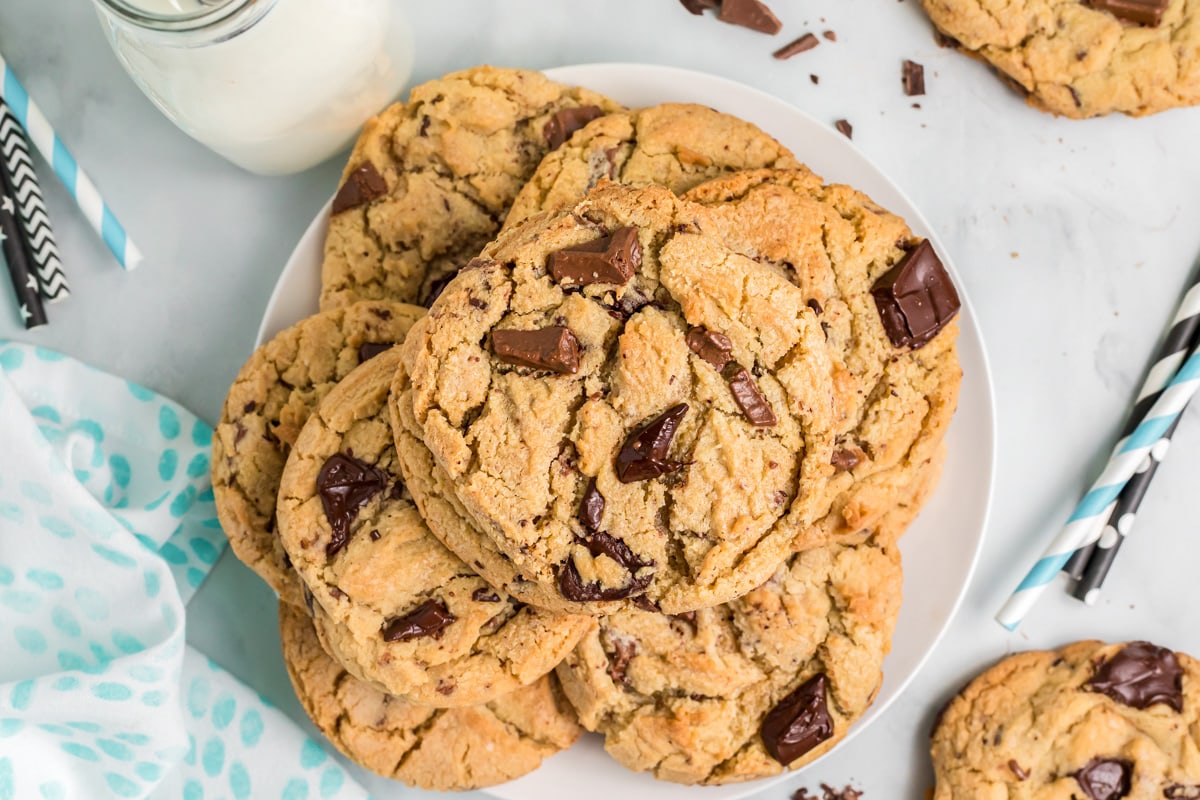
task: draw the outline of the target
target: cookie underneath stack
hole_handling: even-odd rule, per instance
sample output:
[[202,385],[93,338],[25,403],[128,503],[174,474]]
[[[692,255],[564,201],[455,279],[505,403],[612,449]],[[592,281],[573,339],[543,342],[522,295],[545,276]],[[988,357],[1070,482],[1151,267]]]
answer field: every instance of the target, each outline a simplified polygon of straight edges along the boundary
[[336,747],[367,768],[424,788],[468,790],[515,778],[574,741],[580,727],[603,734],[607,750],[621,765],[676,782],[716,784],[768,776],[807,763],[835,746],[876,697],[900,604],[902,574],[897,541],[936,484],[960,378],[955,346],[958,297],[936,254],[898,218],[849,187],[825,185],[778,142],[748,123],[699,106],[671,105],[628,111],[584,89],[558,86],[537,73],[481,67],[432,81],[366,125],[334,199],[323,273],[322,312],[280,334],[250,358],[232,387],[214,445],[215,497],[236,554],[278,590],[285,658],[301,703]]

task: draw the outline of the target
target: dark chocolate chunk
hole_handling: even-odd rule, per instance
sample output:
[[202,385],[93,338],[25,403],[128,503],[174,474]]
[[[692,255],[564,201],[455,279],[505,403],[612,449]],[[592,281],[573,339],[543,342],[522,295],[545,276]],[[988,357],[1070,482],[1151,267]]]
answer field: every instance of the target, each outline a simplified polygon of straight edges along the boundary
[[364,205],[387,193],[387,183],[371,162],[365,162],[363,165],[352,171],[338,191],[332,203],[331,214],[337,214]]
[[824,673],[820,673],[804,683],[778,703],[765,717],[760,730],[762,741],[769,754],[781,764],[787,765],[832,736],[834,732],[833,722],[828,712],[826,693],[826,677]]
[[481,587],[474,590],[472,594],[472,600],[479,602],[496,603],[501,601],[500,596],[491,588]]
[[1117,800],[1128,795],[1131,785],[1132,764],[1127,761],[1095,758],[1073,775],[1083,791],[1092,800]]
[[1186,786],[1179,784],[1173,784],[1164,789],[1163,795],[1168,800],[1200,800],[1200,785]]
[[393,347],[395,343],[381,343],[365,342],[360,345],[358,353],[360,364],[369,360]]
[[456,618],[441,600],[429,599],[407,614],[393,619],[386,623],[383,629],[383,640],[390,642],[402,642],[421,637],[430,637],[434,639],[440,639],[446,627],[454,622]]
[[592,105],[559,109],[545,125],[543,129],[543,135],[550,149],[555,150],[567,141],[575,131],[579,130],[595,119],[605,114],[599,107]]
[[578,370],[580,357],[578,340],[568,328],[561,326],[551,326],[540,330],[524,331],[506,329],[492,331],[493,351],[501,361],[511,364],[548,370],[562,374],[575,374]]
[[344,453],[336,453],[325,462],[318,474],[316,485],[326,517],[331,527],[331,538],[326,548],[327,557],[335,555],[348,541],[351,524],[360,509],[373,497],[385,488],[387,480],[386,475],[375,467]]
[[845,119],[842,119],[835,121],[835,128],[848,139],[852,139],[852,135],[853,129],[851,124]]
[[836,471],[841,472],[853,469],[860,462],[860,455],[857,451],[848,449],[839,449],[834,452],[831,457],[831,463],[835,468]]
[[773,57],[780,60],[784,60],[817,47],[819,44],[819,40],[813,33],[805,33],[804,35],[785,45],[774,52]]
[[766,5],[758,0],[723,0],[718,16],[719,20],[727,23],[742,26],[760,32],[773,35],[781,30],[782,24]]
[[674,436],[688,410],[688,404],[678,404],[629,434],[616,458],[616,474],[621,482],[628,483],[655,478],[681,469],[686,463],[667,461],[667,455]]
[[633,605],[642,610],[656,613],[661,612],[660,606],[656,603],[643,595],[635,597],[632,601]]
[[381,534],[378,529],[374,529],[370,531],[369,537],[373,541],[377,541],[381,539]]
[[754,427],[774,427],[777,423],[777,419],[770,405],[757,386],[748,369],[736,363],[729,363],[722,372],[728,384],[734,400],[746,418]]
[[1099,10],[1107,11],[1122,20],[1144,26],[1157,26],[1161,23],[1162,17],[1169,4],[1169,0],[1090,0],[1090,6]]
[[910,97],[914,96],[925,95],[924,69],[922,64],[909,60],[904,60],[902,70],[902,78],[905,94]]
[[960,302],[954,285],[928,240],[924,240],[909,251],[892,269],[878,280],[871,290],[885,330],[891,342],[897,347],[920,348],[929,342],[959,312]]
[[1008,766],[1011,772],[1021,781],[1026,780],[1029,776],[1028,771],[1022,767],[1015,759],[1010,759],[1008,762]]
[[688,330],[686,338],[687,345],[692,351],[720,372],[731,359],[732,343],[725,334],[702,327],[693,327]]
[[628,282],[641,263],[641,248],[635,227],[627,227],[616,230],[609,236],[550,254],[547,264],[548,269],[555,281],[566,286],[582,286],[598,283],[622,285]]
[[704,10],[718,8],[719,4],[718,0],[681,0],[681,4],[693,15],[701,15]]
[[823,314],[823,308],[819,301],[815,299],[809,299],[806,303],[807,306],[814,311],[815,314],[819,316],[819,315]]
[[558,572],[558,585],[563,596],[573,601],[618,600],[642,593],[648,587],[654,576],[653,570],[645,570],[639,576],[638,572],[655,565],[637,557],[623,541],[603,532],[594,532],[582,537],[576,537],[576,542],[587,548],[592,557],[607,556],[630,572],[630,581],[625,586],[604,589],[599,582],[585,584],[573,560],[570,556]]
[[1086,686],[1130,707],[1144,709],[1158,703],[1165,704],[1177,712],[1183,711],[1182,685],[1182,669],[1174,652],[1143,641],[1136,641],[1129,644],[1099,667]]
[[626,671],[631,660],[638,652],[637,643],[631,640],[614,638],[612,642],[614,652],[608,656],[609,664],[608,672],[614,683],[629,686],[626,676]]
[[424,298],[421,302],[421,305],[427,308],[431,307],[434,302],[441,294],[449,283],[456,277],[457,273],[451,272],[434,279],[430,283]]
[[586,531],[594,533],[600,530],[605,503],[605,499],[597,489],[595,477],[589,481],[583,496],[578,513],[578,519]]

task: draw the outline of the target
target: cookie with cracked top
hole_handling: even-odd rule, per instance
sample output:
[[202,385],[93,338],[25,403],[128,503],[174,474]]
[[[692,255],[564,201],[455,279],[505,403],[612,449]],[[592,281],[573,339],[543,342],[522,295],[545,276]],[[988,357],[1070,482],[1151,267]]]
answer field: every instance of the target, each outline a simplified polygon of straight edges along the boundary
[[1121,798],[1181,800],[1200,796],[1200,662],[1187,655],[1146,642],[1109,644],[1082,640],[1051,651],[1032,651],[1009,656],[977,677],[944,707],[933,731],[931,749],[936,780],[933,800],[967,797],[1116,799]]
[[315,409],[293,447],[282,476],[277,511],[281,541],[309,595],[318,630],[328,649],[353,675],[385,691],[425,705],[447,707],[477,705],[532,683],[553,669],[589,625],[589,619],[524,606],[496,590],[434,538],[413,503],[396,461],[387,398],[400,353],[394,348],[361,365],[336,386]]
[[543,759],[572,745],[581,732],[553,674],[484,704],[448,709],[425,707],[386,694],[348,674],[341,665],[323,651],[311,622],[300,609],[281,603],[279,610],[284,661],[297,697],[314,724],[349,759],[378,774],[425,790],[458,791],[482,788],[512,780],[538,768]]

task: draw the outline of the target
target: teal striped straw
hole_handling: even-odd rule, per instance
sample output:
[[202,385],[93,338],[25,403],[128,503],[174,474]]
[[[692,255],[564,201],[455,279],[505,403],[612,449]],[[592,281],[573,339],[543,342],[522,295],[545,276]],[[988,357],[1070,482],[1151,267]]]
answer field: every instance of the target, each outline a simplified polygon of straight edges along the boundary
[[102,239],[124,269],[133,270],[142,260],[142,254],[113,214],[86,173],[82,170],[55,132],[45,116],[17,78],[0,52],[0,93],[36,147],[75,200],[85,217]]

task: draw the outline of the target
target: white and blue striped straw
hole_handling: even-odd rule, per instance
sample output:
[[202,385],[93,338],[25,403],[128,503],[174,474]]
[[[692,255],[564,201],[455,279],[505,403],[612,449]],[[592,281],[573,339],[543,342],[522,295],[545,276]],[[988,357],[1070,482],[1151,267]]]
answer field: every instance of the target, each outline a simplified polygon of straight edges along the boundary
[[55,132],[44,115],[17,78],[0,52],[0,93],[38,150],[74,198],[86,218],[125,270],[135,269],[142,260],[142,254],[113,214],[86,173],[82,170]]
[[1200,347],[1193,350],[1161,395],[1130,435],[1119,443],[1103,472],[1077,506],[1065,526],[1021,582],[997,615],[996,620],[1010,631],[1016,629],[1038,599],[1076,549],[1106,517],[1121,491],[1156,444],[1181,413],[1200,386]]

